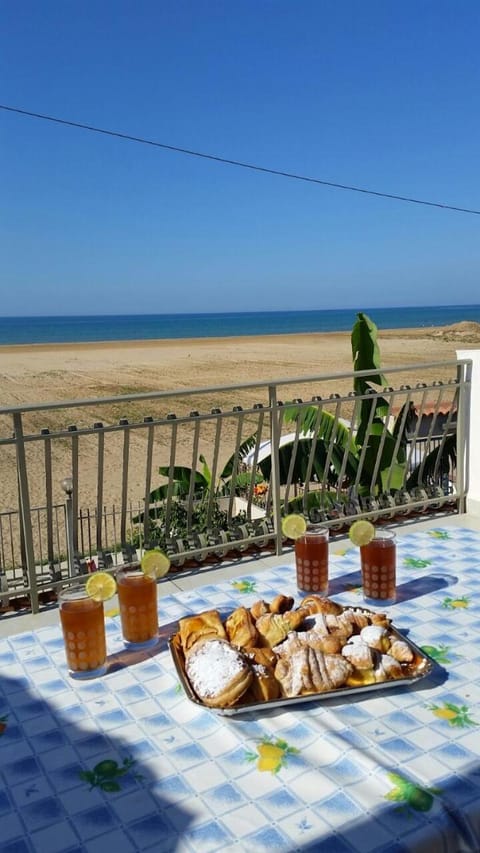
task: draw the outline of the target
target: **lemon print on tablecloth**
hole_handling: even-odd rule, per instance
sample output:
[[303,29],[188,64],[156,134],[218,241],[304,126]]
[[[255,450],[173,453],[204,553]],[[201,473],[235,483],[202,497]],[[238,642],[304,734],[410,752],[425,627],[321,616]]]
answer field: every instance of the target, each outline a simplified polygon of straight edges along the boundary
[[441,540],[447,540],[451,538],[449,533],[445,530],[441,530],[440,529],[436,530],[432,530],[428,531],[428,535],[432,537],[433,538]]
[[274,741],[270,738],[264,737],[257,747],[257,752],[247,752],[245,758],[250,762],[257,761],[257,769],[261,772],[269,772],[276,774],[285,766],[289,755],[299,754],[299,749],[290,746],[287,742],[281,739]]
[[450,647],[441,644],[438,646],[424,645],[420,647],[421,651],[428,656],[440,664],[447,664],[452,662],[448,656],[448,654],[450,651]]
[[442,705],[437,705],[433,703],[427,706],[428,708],[438,719],[443,720],[453,727],[460,728],[465,728],[479,725],[469,715],[469,708],[465,705],[459,706],[445,701]]
[[388,772],[388,779],[396,786],[385,795],[385,799],[390,801],[399,803],[398,812],[408,812],[409,808],[415,811],[426,812],[430,810],[434,803],[434,797],[442,792],[441,789],[433,787],[427,788],[416,784],[393,772]]
[[[122,787],[119,780],[125,775],[131,771],[136,762],[134,758],[129,757],[124,759],[120,766],[117,761],[110,759],[105,759],[95,765],[92,770],[83,770],[79,772],[80,780],[90,783],[90,790],[97,787],[101,790],[107,793],[115,793],[121,791]],[[138,782],[142,779],[141,775],[133,773],[133,778]]]
[[335,548],[335,550],[331,553],[335,556],[344,557],[349,551],[353,550],[352,549],[348,547],[344,547],[342,548]]
[[119,615],[120,611],[118,607],[114,607],[109,609],[105,611],[105,617],[109,618],[113,618]]
[[442,603],[442,607],[446,609],[465,609],[469,606],[470,600],[466,595],[461,597],[455,598],[446,597]]
[[422,568],[426,568],[432,564],[431,560],[407,557],[403,561],[403,566],[410,568],[416,568],[420,569]]
[[231,585],[237,591],[243,593],[251,593],[255,592],[256,586],[256,582],[247,580],[240,580],[236,581],[233,581]]

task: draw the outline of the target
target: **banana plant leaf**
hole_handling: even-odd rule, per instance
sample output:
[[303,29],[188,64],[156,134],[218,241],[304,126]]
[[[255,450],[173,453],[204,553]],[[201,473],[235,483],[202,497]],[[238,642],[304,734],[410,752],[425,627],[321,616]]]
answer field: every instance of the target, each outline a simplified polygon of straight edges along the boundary
[[357,314],[357,320],[353,327],[351,335],[351,342],[354,371],[372,370],[371,374],[355,381],[360,385],[358,389],[355,383],[354,388],[356,393],[363,393],[360,389],[362,383],[369,381],[380,386],[384,386],[388,383],[380,370],[381,361],[380,358],[380,352],[377,339],[377,328],[375,324],[368,316],[361,312]]

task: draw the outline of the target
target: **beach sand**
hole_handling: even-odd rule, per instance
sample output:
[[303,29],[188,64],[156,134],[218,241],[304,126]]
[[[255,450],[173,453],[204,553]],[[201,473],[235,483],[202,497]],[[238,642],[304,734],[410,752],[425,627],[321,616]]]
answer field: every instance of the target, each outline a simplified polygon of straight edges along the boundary
[[[333,332],[318,334],[273,335],[262,337],[248,337],[90,343],[46,344],[0,346],[0,371],[2,406],[99,396],[231,384],[350,371],[352,367],[350,332]],[[479,347],[480,343],[480,323],[459,323],[452,326],[427,329],[388,330],[379,332],[379,344],[383,368],[455,358],[457,348]]]
[[[350,333],[334,333],[206,339],[11,346],[0,347],[0,371],[1,403],[2,407],[163,391],[172,391],[300,377],[336,374],[352,370]],[[455,359],[457,349],[480,347],[480,323],[460,323],[450,327],[379,331],[379,344],[383,370],[392,386],[404,382],[417,383],[421,378],[443,379],[451,377],[452,371],[433,370],[421,376],[417,370],[388,377],[388,367],[420,364]],[[53,431],[72,423],[90,425],[96,421],[116,424],[121,417],[142,421],[145,415],[189,411],[192,407],[192,398],[184,401],[174,395],[153,409],[145,403],[110,405],[99,409],[92,405],[86,406],[82,422],[77,411],[31,413],[25,419],[26,430],[32,434],[46,427]],[[2,479],[1,509],[16,505],[16,471],[13,448],[4,448],[0,453],[0,475]],[[82,450],[81,501],[91,503],[93,499],[97,465],[96,444]],[[104,500],[119,502],[120,492],[121,444],[114,450],[112,442],[111,458],[106,457],[113,474],[105,485]],[[133,496],[142,498],[144,439],[138,435],[132,443],[131,459],[138,457],[138,476],[130,481]],[[34,479],[44,484],[42,442],[34,442],[29,449],[29,467]],[[63,455],[57,442],[54,455],[54,480],[68,475],[71,467],[68,446],[66,441]],[[211,392],[198,395],[192,408],[207,412],[215,405],[223,405],[218,394]],[[258,397],[258,391],[249,389],[227,398],[226,404],[252,405]],[[0,433],[3,438],[12,434],[12,418],[0,414]],[[350,382],[339,381],[335,390],[350,391]],[[185,444],[183,464],[190,464],[189,449]],[[42,502],[41,487],[32,499]],[[329,384],[327,394],[335,389]]]

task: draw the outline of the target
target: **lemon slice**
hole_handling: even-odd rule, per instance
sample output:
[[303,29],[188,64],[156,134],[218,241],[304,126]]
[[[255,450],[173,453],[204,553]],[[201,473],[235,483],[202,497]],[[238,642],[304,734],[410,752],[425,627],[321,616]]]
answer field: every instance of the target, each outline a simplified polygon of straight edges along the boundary
[[295,540],[304,534],[307,528],[307,524],[305,519],[302,515],[296,514],[291,514],[283,518],[282,523],[282,532],[286,538]]
[[365,519],[359,519],[352,524],[349,530],[349,538],[353,545],[358,546],[363,546],[369,544],[375,536],[375,529],[373,524],[369,521]]
[[168,573],[170,566],[170,560],[165,553],[158,549],[152,549],[144,553],[141,562],[141,569],[145,575],[157,579],[164,577]]
[[98,602],[102,602],[112,598],[116,591],[117,587],[115,579],[111,574],[104,572],[94,572],[88,579],[86,583],[86,591],[90,598]]

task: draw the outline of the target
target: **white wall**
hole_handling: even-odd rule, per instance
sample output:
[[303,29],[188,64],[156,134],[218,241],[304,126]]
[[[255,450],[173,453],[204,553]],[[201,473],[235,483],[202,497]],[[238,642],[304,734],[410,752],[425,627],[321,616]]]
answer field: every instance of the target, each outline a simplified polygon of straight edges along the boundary
[[469,436],[469,459],[468,484],[467,511],[476,515],[480,515],[480,350],[457,350],[457,359],[470,359],[472,363],[472,379]]

